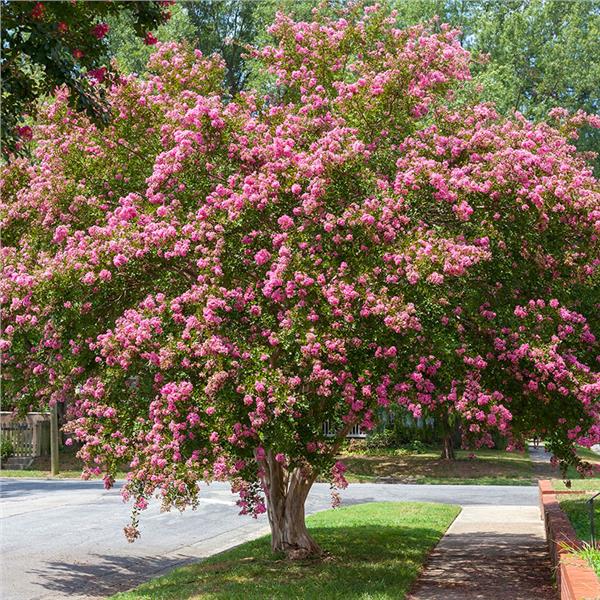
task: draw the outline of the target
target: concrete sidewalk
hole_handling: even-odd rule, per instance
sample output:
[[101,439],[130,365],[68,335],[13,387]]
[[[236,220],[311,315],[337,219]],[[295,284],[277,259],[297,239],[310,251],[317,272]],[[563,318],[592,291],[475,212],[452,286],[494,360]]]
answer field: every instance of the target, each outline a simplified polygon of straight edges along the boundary
[[538,479],[544,479],[560,477],[560,472],[558,468],[551,465],[551,454],[545,450],[543,443],[537,449],[530,443],[528,450],[533,469],[534,476]]
[[[558,594],[553,582],[553,577],[544,528],[538,506],[524,505],[503,506],[499,505],[479,505],[463,506],[460,514],[435,549],[408,600],[557,600]],[[550,470],[550,455],[543,447],[535,448],[530,444],[529,451],[536,477]]]
[[476,506],[463,506],[462,511],[430,556],[424,571],[407,600],[555,600],[558,596],[554,585],[545,534],[538,507],[529,506]]

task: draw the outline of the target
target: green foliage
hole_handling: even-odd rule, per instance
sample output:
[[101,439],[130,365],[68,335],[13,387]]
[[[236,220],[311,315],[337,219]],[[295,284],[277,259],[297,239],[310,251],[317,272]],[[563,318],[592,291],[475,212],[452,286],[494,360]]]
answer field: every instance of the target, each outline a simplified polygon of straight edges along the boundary
[[[502,113],[518,110],[532,120],[543,120],[550,109],[561,106],[575,112],[580,109],[596,115],[600,110],[600,2],[595,0],[480,0],[397,0],[394,4],[402,24],[409,25],[439,16],[441,22],[448,22],[462,30],[461,43],[481,58],[487,55],[487,60],[480,61],[474,70],[474,81],[482,86],[484,99],[494,101]],[[579,149],[600,152],[600,132],[585,127],[578,143]]]
[[428,447],[419,440],[414,440],[406,446],[407,451],[413,454],[423,454],[428,451]]
[[[132,73],[141,74],[145,72],[148,60],[154,48],[146,44],[138,37],[134,35],[135,20],[133,15],[129,12],[122,12],[107,19],[111,29],[108,37],[109,51],[114,58],[120,71],[127,74]],[[193,43],[197,38],[196,31],[182,2],[171,6],[171,18],[165,23],[159,26],[155,33],[158,42],[181,42],[188,41]]]
[[[251,85],[268,80],[263,69],[247,56],[248,47],[260,45],[268,38],[266,31],[278,10],[299,18],[310,19],[312,9],[318,5],[318,0],[198,0],[179,2],[172,7],[172,16],[169,22],[158,28],[156,36],[159,41],[188,41],[207,55],[217,53],[223,58],[226,67],[225,84],[231,96]],[[126,73],[143,73],[151,50],[132,35],[133,20],[130,14],[124,13],[110,19],[111,33],[109,37],[110,50],[121,70]]]
[[13,455],[15,450],[12,441],[5,437],[0,440],[0,461],[4,462]]
[[245,52],[245,46],[254,42],[259,30],[265,26],[257,17],[257,9],[262,3],[246,2],[239,0],[202,0],[185,4],[190,19],[196,29],[197,39],[197,46],[205,55],[219,52],[226,64],[226,85],[233,96],[245,87],[248,73],[243,56]]
[[335,558],[322,561],[280,561],[271,554],[268,538],[251,541],[199,563],[174,570],[169,574],[151,581],[134,590],[115,596],[114,600],[183,600],[187,599],[220,600],[262,600],[274,598],[302,598],[403,600],[428,554],[460,511],[459,507],[452,505],[386,502],[365,504],[321,512],[307,519],[308,526],[317,541]]
[[[503,1],[496,0],[482,4],[475,17],[473,49],[480,53],[490,53],[490,66],[481,70],[485,77],[502,83],[502,95],[498,94],[493,98],[502,110],[516,109],[533,118],[542,119],[551,108],[560,106],[575,110],[581,108],[595,113],[599,110],[600,78],[600,3],[593,0],[572,2],[535,0],[526,2],[522,0]],[[505,75],[511,76],[507,82]]]
[[[404,436],[398,435],[398,430],[394,429],[385,429],[385,430],[373,433],[368,436],[365,441],[365,449],[369,451],[383,449],[396,449],[398,454],[422,454],[428,451],[428,447],[421,441],[413,438],[410,442],[404,442]],[[413,435],[415,430],[413,429]]]
[[575,553],[578,556],[589,563],[589,564],[600,578],[600,548],[596,548],[586,543],[583,548]]
[[[592,494],[582,495],[569,496],[560,502],[560,507],[568,516],[572,524],[579,539],[585,542],[589,542],[591,535],[591,521],[590,506],[588,502]],[[594,513],[595,531],[600,534],[600,503],[597,499],[594,503]]]
[[385,430],[381,432],[376,432],[369,436],[366,440],[366,448],[370,450],[376,449],[387,448],[392,448],[396,447],[393,431],[389,430]]
[[50,93],[57,86],[65,85],[70,89],[72,105],[99,120],[107,118],[103,90],[86,75],[106,63],[108,49],[106,20],[112,15],[127,11],[132,23],[131,35],[143,36],[168,18],[164,2],[108,2],[78,1],[35,2],[2,1],[2,41],[0,58],[2,79],[2,119],[1,136],[4,155],[22,148],[22,139],[27,140],[31,133],[25,121],[25,114],[35,112],[37,99]]

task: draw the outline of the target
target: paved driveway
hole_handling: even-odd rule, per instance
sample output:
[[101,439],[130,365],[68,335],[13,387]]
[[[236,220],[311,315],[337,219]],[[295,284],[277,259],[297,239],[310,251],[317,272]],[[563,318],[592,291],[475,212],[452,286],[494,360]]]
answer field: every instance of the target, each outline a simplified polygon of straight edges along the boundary
[[[122,502],[118,488],[105,492],[100,481],[0,479],[1,514],[0,531],[2,558],[0,587],[3,600],[59,600],[63,598],[100,598],[131,587],[173,567],[223,550],[267,531],[267,518],[240,517],[228,484],[213,484],[203,489],[200,507],[195,511],[161,513],[156,503],[143,513],[140,524],[143,537],[129,545],[121,532],[129,517],[129,506]],[[512,486],[437,486],[394,484],[353,484],[341,494],[346,504],[376,501],[424,501],[473,505],[537,506],[537,488]],[[307,503],[307,513],[329,508],[329,487],[325,484],[316,484]]]

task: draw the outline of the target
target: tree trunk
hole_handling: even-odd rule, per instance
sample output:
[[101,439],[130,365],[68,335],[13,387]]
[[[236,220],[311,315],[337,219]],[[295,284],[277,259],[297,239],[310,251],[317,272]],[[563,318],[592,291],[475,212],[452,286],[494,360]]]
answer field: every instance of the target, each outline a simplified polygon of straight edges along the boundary
[[454,444],[453,437],[453,433],[447,433],[444,437],[443,441],[443,445],[442,449],[441,458],[445,460],[455,460]]
[[268,452],[265,458],[259,462],[264,469],[263,481],[267,502],[267,512],[271,529],[273,552],[282,552],[290,559],[302,559],[323,554],[321,549],[308,532],[305,522],[305,502],[310,489],[314,481],[314,475],[304,469],[296,468],[289,473],[283,465],[276,461],[272,453]]

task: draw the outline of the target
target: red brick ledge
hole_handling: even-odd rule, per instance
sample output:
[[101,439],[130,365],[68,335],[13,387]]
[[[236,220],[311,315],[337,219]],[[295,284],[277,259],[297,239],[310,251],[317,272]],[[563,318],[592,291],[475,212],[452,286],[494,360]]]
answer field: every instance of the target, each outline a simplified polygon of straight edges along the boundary
[[544,521],[551,559],[556,572],[557,580],[560,590],[560,600],[600,600],[600,581],[590,566],[583,560],[571,554],[569,550],[581,548],[582,543],[577,537],[574,529],[567,516],[559,506],[557,496],[561,494],[553,489],[551,481],[547,480],[540,480],[539,485],[541,517]]

